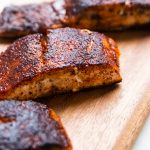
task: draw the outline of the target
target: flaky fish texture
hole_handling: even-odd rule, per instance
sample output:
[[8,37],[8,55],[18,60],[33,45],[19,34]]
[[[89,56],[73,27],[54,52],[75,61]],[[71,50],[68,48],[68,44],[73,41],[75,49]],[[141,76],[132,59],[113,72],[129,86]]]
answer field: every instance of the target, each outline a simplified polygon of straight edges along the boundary
[[61,29],[49,30],[47,35],[37,34],[29,35],[25,37],[21,38],[8,47],[8,49],[0,55],[0,99],[33,99],[44,96],[59,93],[63,93],[69,91],[78,91],[82,89],[113,84],[121,81],[121,78],[119,70],[119,51],[115,42],[110,38],[102,34],[96,32],[92,32],[88,30],[82,30],[70,28],[63,28]]
[[13,6],[7,7],[1,12],[0,17],[0,37],[13,37],[27,35],[33,33],[44,33],[45,35],[47,29],[53,29],[63,27],[74,27],[83,29],[84,28],[92,30],[100,31],[121,30],[127,28],[138,26],[146,25],[150,26],[150,0],[53,0],[49,3],[31,4],[19,6]]
[[70,141],[62,124],[59,117],[56,115],[54,111],[50,109],[45,105],[35,102],[29,100],[27,101],[5,100],[1,101],[0,102],[0,150],[72,150],[72,147]]

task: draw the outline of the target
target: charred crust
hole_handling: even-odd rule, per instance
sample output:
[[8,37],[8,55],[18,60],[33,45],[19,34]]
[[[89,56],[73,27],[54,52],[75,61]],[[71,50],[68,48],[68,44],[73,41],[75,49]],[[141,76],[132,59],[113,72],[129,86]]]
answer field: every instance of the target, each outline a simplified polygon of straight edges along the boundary
[[[71,144],[59,118],[53,111],[46,106],[42,104],[31,101],[21,101],[23,102],[13,100],[9,101],[3,100],[5,101],[0,101],[0,117],[1,115],[0,121],[0,144],[0,149],[3,150],[9,149],[10,150],[18,150],[22,149],[27,150],[40,150],[44,148],[48,150],[53,150],[54,146],[56,148],[60,148],[60,150],[71,150]],[[10,118],[9,122],[4,122],[6,121],[1,120],[2,117],[5,117]]]
[[[102,34],[96,32],[92,32],[88,30],[82,30],[70,28],[61,28],[63,29],[48,30],[47,36],[43,36],[42,34],[36,34],[30,35],[20,39],[15,42],[4,52],[0,56],[0,100],[9,95],[12,90],[22,85],[28,85],[29,80],[31,82],[36,80],[37,82],[45,78],[45,76],[51,75],[63,70],[67,72],[71,72],[72,74],[76,74],[75,67],[79,70],[83,70],[88,67],[93,66],[91,67],[98,66],[109,66],[113,68],[118,70],[119,74],[119,51],[117,46],[115,42],[110,38]],[[33,93],[27,93],[30,95]],[[38,86],[40,89],[40,84]]]
[[1,85],[0,86],[0,92],[5,93],[7,90],[12,88],[12,87],[17,85],[20,81],[29,80],[30,80],[36,76],[40,71],[40,58],[42,46],[40,40],[42,36],[41,34],[33,34],[35,35],[28,36],[21,38],[12,44],[5,52],[1,53],[0,58],[0,70],[1,68],[0,75],[1,76],[0,81]]
[[85,28],[98,31],[102,31],[119,30],[125,29],[138,26],[142,26],[145,24],[150,24],[150,4],[149,0],[142,1],[136,0],[100,0],[80,0],[74,1],[70,0],[66,0],[68,5],[66,7],[66,13],[69,19],[68,20],[68,26],[79,28]]
[[[98,7],[102,7],[107,5],[108,6],[112,5],[113,6],[117,5],[120,6],[125,7],[123,6],[130,8],[135,7],[139,7],[143,8],[148,9],[150,8],[150,1],[148,0],[138,1],[140,0],[75,0],[77,1],[69,0],[65,0],[66,4],[67,14],[71,16],[72,15],[77,15],[81,13],[83,11],[93,7],[93,8]],[[112,9],[114,10],[113,7]]]
[[58,10],[54,7],[53,3],[42,3],[40,4],[33,4],[18,6],[14,6],[6,7],[2,12],[0,16],[0,36],[5,37],[21,36],[26,35],[30,33],[39,33],[37,32],[46,33],[47,28],[51,28],[62,27],[63,25],[61,17],[66,14],[62,4]]

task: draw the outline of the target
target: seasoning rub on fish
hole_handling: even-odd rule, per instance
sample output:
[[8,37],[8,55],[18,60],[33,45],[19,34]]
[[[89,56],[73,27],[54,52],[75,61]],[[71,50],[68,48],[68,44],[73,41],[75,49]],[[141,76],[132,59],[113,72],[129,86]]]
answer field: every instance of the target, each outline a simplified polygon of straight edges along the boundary
[[121,81],[121,78],[119,70],[119,51],[117,46],[115,42],[110,38],[102,34],[96,32],[92,32],[88,30],[82,30],[70,28],[63,28],[61,29],[49,30],[46,36],[41,34],[37,34],[29,35],[25,37],[19,39],[9,46],[7,50],[0,55],[0,99],[34,99],[40,97],[59,93],[63,93],[69,91],[78,91],[82,89],[113,84]]
[[71,143],[65,130],[61,122],[60,118],[56,115],[54,111],[47,107],[46,105],[31,101],[31,100],[26,101],[8,100],[2,100],[4,101],[0,101],[0,150],[72,150],[72,148]]

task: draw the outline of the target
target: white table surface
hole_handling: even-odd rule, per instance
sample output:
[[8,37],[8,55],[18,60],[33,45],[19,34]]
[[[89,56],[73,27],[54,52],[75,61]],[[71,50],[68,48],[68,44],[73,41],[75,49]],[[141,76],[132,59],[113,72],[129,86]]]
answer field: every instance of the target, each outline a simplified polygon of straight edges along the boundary
[[140,134],[133,147],[132,150],[150,150],[150,115],[147,121]]

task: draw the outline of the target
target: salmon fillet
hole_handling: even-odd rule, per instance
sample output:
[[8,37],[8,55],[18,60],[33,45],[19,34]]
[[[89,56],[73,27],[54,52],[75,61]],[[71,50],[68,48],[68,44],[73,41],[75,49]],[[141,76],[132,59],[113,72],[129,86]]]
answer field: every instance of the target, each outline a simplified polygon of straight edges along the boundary
[[114,30],[119,30],[136,26],[140,26],[145,24],[149,24],[150,26],[150,0],[66,0],[68,5],[66,5],[67,11],[66,10],[69,20],[69,26],[71,26],[81,28],[85,28],[93,30],[101,30],[105,31]]
[[62,124],[59,117],[56,114],[53,110],[49,109],[46,105],[31,101],[22,101],[10,100],[12,101],[2,100],[4,101],[0,101],[0,149],[3,150],[72,150],[72,147],[70,141]]
[[60,1],[58,0],[56,5],[55,2],[48,3],[34,4],[33,4],[18,6],[12,5],[14,6],[7,7],[1,12],[0,19],[0,37],[16,37],[27,35],[33,33],[38,33],[38,32],[42,33],[46,33],[46,30],[49,28],[53,29],[54,28],[59,28],[64,26],[63,21],[65,13],[65,9],[63,7],[63,1],[61,0]]
[[45,34],[47,29],[52,29],[69,26],[69,27],[84,28],[92,30],[102,31],[119,30],[136,26],[142,26],[140,25],[150,24],[150,0],[54,0],[49,3],[33,4],[18,6],[13,6],[7,7],[1,12],[0,17],[0,37],[13,37],[27,35],[27,34],[40,32]]
[[61,29],[49,30],[46,36],[39,34],[28,35],[28,36],[21,38],[8,47],[8,49],[0,55],[0,99],[34,99],[40,97],[59,93],[63,93],[69,91],[78,91],[82,89],[113,84],[121,81],[121,77],[119,71],[119,51],[115,42],[110,38],[102,34],[96,32],[92,32],[88,30],[82,30],[70,28],[63,28]]

